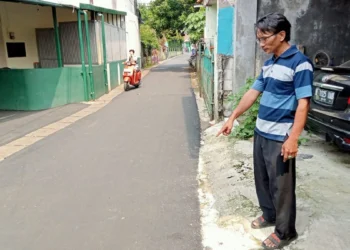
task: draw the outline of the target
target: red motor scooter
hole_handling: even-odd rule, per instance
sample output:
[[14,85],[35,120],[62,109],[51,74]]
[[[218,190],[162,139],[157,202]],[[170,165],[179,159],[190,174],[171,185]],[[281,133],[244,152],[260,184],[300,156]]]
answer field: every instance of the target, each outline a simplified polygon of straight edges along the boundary
[[136,63],[125,62],[124,65],[123,77],[124,83],[124,90],[127,91],[129,90],[131,86],[135,86],[133,87],[137,88],[140,86],[141,82],[141,70],[137,70],[135,66],[136,66]]

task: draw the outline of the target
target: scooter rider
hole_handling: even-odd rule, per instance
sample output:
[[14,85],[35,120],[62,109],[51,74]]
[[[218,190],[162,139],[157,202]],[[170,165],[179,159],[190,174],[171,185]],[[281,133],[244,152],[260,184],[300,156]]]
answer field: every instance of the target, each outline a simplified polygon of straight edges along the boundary
[[190,65],[194,65],[192,64],[195,59],[196,59],[197,55],[197,50],[195,45],[193,43],[192,45],[192,49],[190,58],[188,60],[190,64]]
[[135,69],[138,70],[137,57],[133,54],[136,52],[132,49],[129,50],[129,55],[128,62],[132,63],[130,64],[135,64]]

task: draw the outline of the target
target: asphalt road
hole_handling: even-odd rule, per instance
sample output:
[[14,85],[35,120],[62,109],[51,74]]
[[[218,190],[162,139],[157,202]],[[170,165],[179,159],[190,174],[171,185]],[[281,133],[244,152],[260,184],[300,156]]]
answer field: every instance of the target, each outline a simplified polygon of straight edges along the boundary
[[122,94],[114,99],[109,105],[97,112],[13,155],[0,163],[0,250],[97,250],[101,249],[116,250],[142,249],[149,250],[194,250],[201,249],[200,218],[196,176],[200,141],[200,125],[195,100],[191,90],[189,75],[186,62],[186,55],[172,60],[154,69],[144,79],[142,87]]

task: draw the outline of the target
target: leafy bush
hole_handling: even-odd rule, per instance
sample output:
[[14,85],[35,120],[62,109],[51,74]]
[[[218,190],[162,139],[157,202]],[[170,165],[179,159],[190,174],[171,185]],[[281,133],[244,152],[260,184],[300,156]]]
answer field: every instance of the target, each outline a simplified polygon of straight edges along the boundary
[[[231,135],[232,136],[239,139],[248,139],[252,137],[253,137],[256,124],[256,121],[258,113],[260,100],[260,96],[248,111],[247,110],[241,118],[239,122],[239,126],[235,127]],[[238,93],[229,96],[227,100],[228,101],[233,103],[233,108],[235,109],[237,107],[243,96],[252,86],[255,80],[256,79],[250,78],[248,78],[244,86],[240,89]]]

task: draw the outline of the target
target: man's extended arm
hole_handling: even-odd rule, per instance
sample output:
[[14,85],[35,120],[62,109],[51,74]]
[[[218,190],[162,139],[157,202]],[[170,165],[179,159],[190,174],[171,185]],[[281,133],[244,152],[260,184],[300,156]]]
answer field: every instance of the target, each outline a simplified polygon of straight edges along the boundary
[[229,120],[233,121],[232,122],[240,116],[252,106],[257,99],[261,93],[261,92],[258,91],[254,89],[250,89],[245,93],[237,107],[233,112],[230,117]]
[[258,91],[254,89],[250,89],[245,93],[237,107],[233,112],[228,120],[224,125],[217,135],[218,136],[221,134],[228,135],[230,134],[232,129],[234,120],[235,120],[252,106],[257,99],[261,93],[261,92]]

